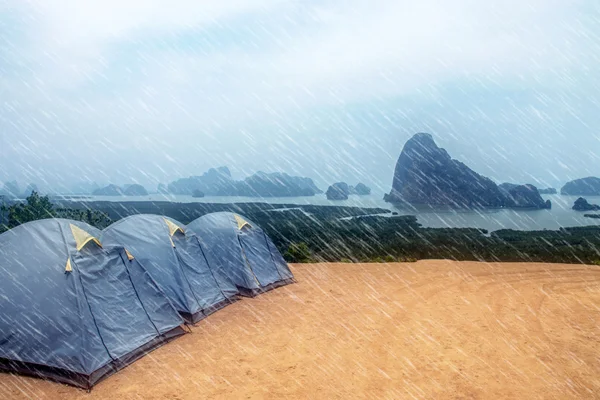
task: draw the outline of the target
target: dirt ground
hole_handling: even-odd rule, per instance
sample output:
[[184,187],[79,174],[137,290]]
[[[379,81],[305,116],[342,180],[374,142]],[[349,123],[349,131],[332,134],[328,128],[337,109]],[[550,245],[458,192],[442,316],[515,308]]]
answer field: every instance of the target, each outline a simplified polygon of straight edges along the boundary
[[0,373],[0,399],[99,399],[281,399],[344,399],[357,398],[380,399],[539,399],[600,398],[600,267],[547,264],[498,264],[440,261],[422,261],[414,264],[320,264],[291,266],[299,283],[278,289],[253,299],[244,299],[200,322],[191,333],[159,349],[99,384],[89,393],[63,385]]

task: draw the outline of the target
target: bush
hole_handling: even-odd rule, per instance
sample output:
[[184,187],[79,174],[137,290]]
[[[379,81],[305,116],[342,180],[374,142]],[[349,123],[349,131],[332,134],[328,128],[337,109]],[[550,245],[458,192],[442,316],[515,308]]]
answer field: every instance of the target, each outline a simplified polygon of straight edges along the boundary
[[391,255],[387,255],[385,258],[385,262],[388,263],[393,263],[397,261],[395,257]]
[[284,258],[289,262],[296,263],[310,263],[312,260],[312,255],[310,250],[307,244],[303,242],[298,243],[294,243],[290,244],[287,250],[284,254]]

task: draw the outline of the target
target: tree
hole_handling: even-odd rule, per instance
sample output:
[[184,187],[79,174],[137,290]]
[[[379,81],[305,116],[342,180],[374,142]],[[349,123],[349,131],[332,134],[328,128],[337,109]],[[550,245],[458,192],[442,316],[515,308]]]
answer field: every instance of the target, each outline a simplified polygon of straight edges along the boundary
[[27,222],[43,219],[55,217],[54,207],[47,196],[40,196],[37,192],[33,191],[30,196],[27,197],[25,203],[18,203],[7,207],[2,205],[2,211],[8,213],[8,228],[12,228]]
[[40,196],[37,192],[33,192],[30,196],[26,198],[26,202],[12,205],[8,207],[4,206],[0,208],[0,212],[8,214],[6,226],[0,226],[0,233],[4,230],[9,229],[28,222],[42,219],[53,218],[62,218],[76,220],[85,222],[100,229],[107,227],[112,223],[111,219],[106,213],[89,209],[85,210],[66,208],[55,208],[47,196]]

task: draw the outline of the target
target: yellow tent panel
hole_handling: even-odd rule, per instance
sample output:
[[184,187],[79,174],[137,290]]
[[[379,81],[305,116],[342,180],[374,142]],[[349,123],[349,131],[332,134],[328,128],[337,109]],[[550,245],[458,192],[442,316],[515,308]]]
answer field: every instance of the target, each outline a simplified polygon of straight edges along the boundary
[[170,234],[170,236],[172,236],[178,231],[179,231],[183,234],[185,234],[184,229],[179,226],[169,220],[165,218],[163,218],[165,222],[169,228]]
[[87,232],[76,226],[72,224],[70,224],[71,231],[76,243],[76,247],[78,251],[84,248],[86,244],[92,241],[102,248],[102,246],[99,240]]
[[239,231],[240,230],[245,226],[247,225],[250,226],[250,224],[238,215],[234,214],[234,216],[236,220],[238,227]]

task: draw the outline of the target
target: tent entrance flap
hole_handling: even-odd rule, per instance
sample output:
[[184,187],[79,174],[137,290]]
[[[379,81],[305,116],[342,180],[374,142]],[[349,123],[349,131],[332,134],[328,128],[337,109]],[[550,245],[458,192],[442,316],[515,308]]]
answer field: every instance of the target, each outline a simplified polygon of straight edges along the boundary
[[276,266],[274,263],[267,244],[261,231],[252,229],[245,232],[239,235],[240,243],[243,249],[246,258],[256,278],[262,287],[267,286],[282,279]]

